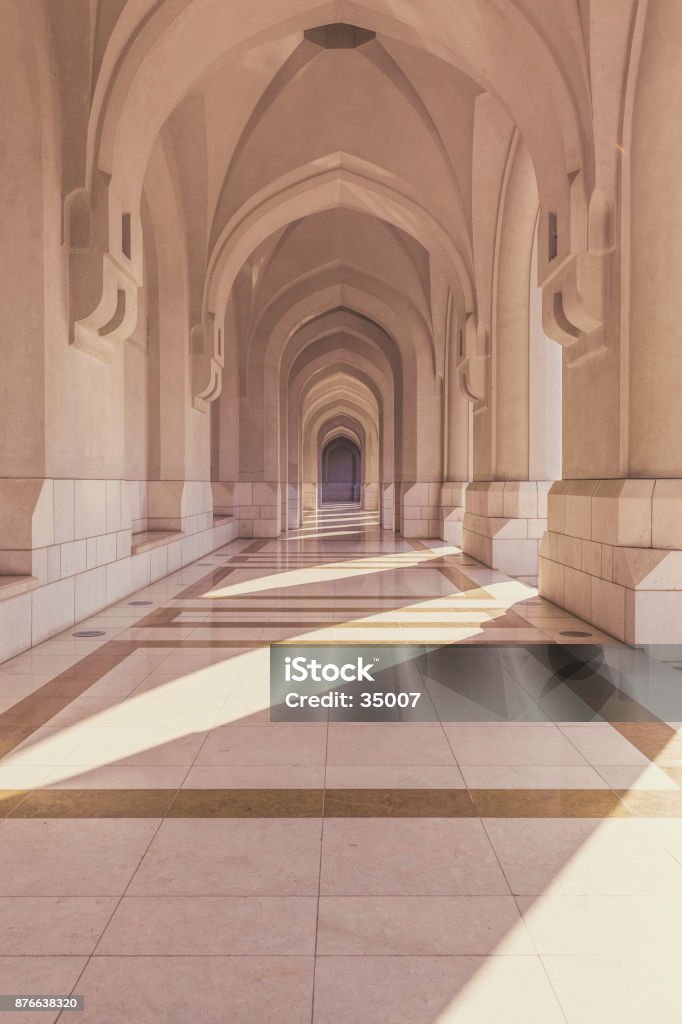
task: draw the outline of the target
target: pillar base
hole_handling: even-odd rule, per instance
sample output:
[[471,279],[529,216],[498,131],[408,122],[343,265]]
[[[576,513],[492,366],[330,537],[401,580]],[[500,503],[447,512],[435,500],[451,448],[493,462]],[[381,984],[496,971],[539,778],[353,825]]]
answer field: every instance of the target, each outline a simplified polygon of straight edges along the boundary
[[462,536],[462,550],[486,565],[513,576],[536,576],[538,572],[538,558],[540,542],[546,528],[547,495],[552,485],[551,481],[478,481],[469,484],[466,491]]
[[465,510],[465,493],[469,482],[461,481],[446,481],[441,485],[440,499],[441,539],[454,546],[462,548],[463,532],[463,521]]
[[540,594],[615,637],[630,644],[682,644],[682,480],[620,479],[560,481],[553,485],[548,502],[548,531],[543,540],[540,555]]
[[374,482],[370,482],[362,485],[362,508],[367,511],[380,511],[381,499],[381,484]]
[[440,500],[441,483],[435,482],[408,481],[400,483],[400,532],[406,538],[435,539],[441,536],[441,517]]
[[239,537],[244,538],[276,538],[281,534],[282,515],[281,487],[278,481],[240,481],[235,484],[234,493],[234,515],[239,519]]

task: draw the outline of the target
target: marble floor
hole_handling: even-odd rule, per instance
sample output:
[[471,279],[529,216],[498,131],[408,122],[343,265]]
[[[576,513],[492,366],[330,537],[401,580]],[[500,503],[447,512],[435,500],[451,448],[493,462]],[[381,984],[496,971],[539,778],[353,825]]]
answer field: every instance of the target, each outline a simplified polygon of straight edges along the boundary
[[[82,1024],[431,1024],[679,1022],[676,975],[682,931],[682,675],[653,652],[633,651],[537,596],[533,580],[514,580],[479,564],[443,542],[408,541],[379,529],[374,514],[337,506],[307,516],[302,529],[275,540],[239,540],[0,666],[0,994],[83,994],[85,1010],[11,1012],[11,1024],[73,1020]],[[370,645],[403,652],[395,675],[408,670],[423,696],[423,714],[351,723],[322,713],[315,722],[271,722],[268,647],[275,644]]]

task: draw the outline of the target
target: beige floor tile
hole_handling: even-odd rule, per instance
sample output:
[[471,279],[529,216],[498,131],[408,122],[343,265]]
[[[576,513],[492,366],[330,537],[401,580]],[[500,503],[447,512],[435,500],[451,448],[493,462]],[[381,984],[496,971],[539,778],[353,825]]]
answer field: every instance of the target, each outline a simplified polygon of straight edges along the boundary
[[323,789],[325,784],[325,769],[323,764],[313,765],[259,764],[227,765],[200,764],[196,763],[189,771],[183,783],[183,788],[196,789]]
[[595,769],[587,765],[534,765],[461,765],[461,771],[467,786],[474,789],[569,789],[573,790],[609,788],[609,784],[599,775]]
[[4,765],[0,764],[0,790],[25,789],[31,789],[42,784],[50,775],[55,770],[47,766],[20,766]]
[[400,957],[323,957],[317,960],[313,1024],[337,1024],[341,1021],[356,1024],[375,1024],[378,1020],[396,1024],[486,1024],[501,1021],[522,1021],[526,1024],[566,1024],[539,959],[535,957]]
[[590,763],[596,766],[607,765],[648,765],[649,759],[608,724],[591,724],[587,726],[577,725],[564,725],[560,726],[562,732]]
[[128,891],[129,895],[311,895],[317,892],[319,868],[321,825],[320,820],[209,820],[164,820]]
[[678,784],[662,770],[654,765],[639,765],[599,765],[597,769],[600,775],[613,789],[622,790],[680,790]]
[[275,723],[246,730],[223,725],[209,734],[197,758],[197,765],[274,765],[307,765],[324,764],[327,740],[327,724],[305,723],[293,724]]
[[207,956],[248,955],[308,956],[314,954],[317,917],[317,898],[311,897],[173,897],[157,896],[153,897],[125,897],[118,906],[97,948],[97,955],[156,956],[203,955]]
[[320,900],[317,951],[319,956],[376,956],[451,955],[534,954],[535,951],[512,896],[366,896],[338,897],[322,896]]
[[137,1024],[184,1024],[192,1020],[206,1024],[294,1024],[310,1024],[313,969],[313,958],[290,956],[265,957],[261,956],[229,957],[211,956],[145,957],[98,957],[91,959],[79,983],[79,989],[86,998],[85,1011],[64,1013],[61,1020],[72,1024],[120,1024],[133,1021]]
[[180,787],[187,773],[187,765],[100,765],[89,765],[67,766],[51,769],[39,788],[66,789],[176,789]]
[[327,760],[330,765],[368,765],[372,764],[389,765],[454,765],[454,758],[441,724],[385,723],[376,724],[362,723],[331,723],[329,727],[328,752]]
[[0,763],[20,767],[52,766],[66,763],[69,756],[81,742],[85,742],[88,734],[93,731],[94,725],[85,722],[78,726],[78,731],[73,727],[64,728],[49,726],[42,727],[33,732],[29,738],[18,745]]
[[0,931],[0,956],[58,956],[91,955],[117,904],[117,897],[70,897],[56,896],[52,897],[0,897],[0,917],[2,924]]
[[517,897],[517,904],[539,953],[564,956],[599,955],[667,956],[682,943],[682,896],[667,893],[655,896],[630,896],[564,895]]
[[555,991],[565,1013],[568,1024],[641,1024],[645,1021],[654,1021],[658,1024],[678,1024],[680,1018],[679,973],[679,958],[671,950],[669,955],[650,958],[635,956],[543,956],[543,962]]
[[0,894],[8,896],[112,896],[121,895],[134,873],[159,824],[155,819],[91,819],[87,821],[66,819],[38,820],[17,820],[7,819],[0,825]]
[[490,723],[483,725],[445,723],[444,728],[451,743],[458,763],[464,765],[586,765],[585,759],[555,725],[534,724],[525,726],[519,723],[510,728],[504,723]]
[[479,821],[471,819],[327,819],[324,824],[320,891],[325,895],[505,895],[509,890],[493,850]]
[[95,764],[154,765],[190,765],[194,760],[206,737],[206,732],[168,738],[168,731],[153,731],[142,726],[134,727],[122,726],[118,728],[96,727],[61,761],[63,765],[84,766]]
[[395,789],[405,788],[410,789],[441,789],[464,788],[465,782],[459,769],[454,765],[364,765],[342,765],[328,764],[326,770],[326,788],[351,789],[380,788]]
[[682,868],[653,836],[644,823],[636,820],[538,819],[487,819],[484,825],[513,893],[520,895],[560,894],[575,895],[645,895],[669,891],[678,894],[682,891]]

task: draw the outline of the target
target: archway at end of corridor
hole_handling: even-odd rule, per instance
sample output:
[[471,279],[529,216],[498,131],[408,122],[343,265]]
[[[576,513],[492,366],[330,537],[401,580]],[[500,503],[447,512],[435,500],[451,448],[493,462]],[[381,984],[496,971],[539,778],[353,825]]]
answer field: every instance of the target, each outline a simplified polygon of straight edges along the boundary
[[321,482],[320,497],[322,505],[353,503],[359,504],[361,500],[362,476],[362,462],[360,449],[349,437],[341,436],[333,439],[326,444],[321,453]]

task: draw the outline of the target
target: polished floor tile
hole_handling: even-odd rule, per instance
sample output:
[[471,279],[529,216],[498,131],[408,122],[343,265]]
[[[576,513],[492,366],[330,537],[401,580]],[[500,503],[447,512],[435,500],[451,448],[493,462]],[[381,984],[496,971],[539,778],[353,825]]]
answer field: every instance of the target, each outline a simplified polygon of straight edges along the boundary
[[86,1010],[64,1012],[60,1020],[75,1024],[115,1024],[133,1021],[137,1024],[185,1024],[189,1021],[200,1021],[204,1024],[275,1024],[309,1024],[313,976],[313,958],[292,956],[144,956],[98,956],[91,959],[79,981],[80,989],[87,993]]
[[668,891],[675,894],[682,892],[682,867],[647,831],[642,822],[631,820],[568,820],[490,819],[485,821],[485,828],[513,893],[520,895],[562,894],[627,895],[650,894]]
[[290,764],[253,764],[219,765],[195,763],[186,775],[182,784],[183,788],[198,789],[286,789],[324,789],[325,781],[325,768],[323,764],[312,765]]
[[574,746],[592,765],[648,765],[648,758],[629,742],[608,725],[575,726],[566,724],[561,726],[562,732]]
[[479,820],[456,819],[346,820],[325,820],[322,847],[321,892],[326,895],[500,895],[509,893],[509,889],[494,852]]
[[324,764],[327,740],[327,725],[275,723],[256,727],[247,730],[225,726],[216,729],[209,734],[196,759],[196,765],[256,765],[260,764],[281,765],[313,765]]
[[320,900],[317,945],[318,955],[325,956],[424,956],[514,954],[534,954],[535,950],[514,900],[509,896],[322,896]]
[[587,765],[523,764],[510,764],[475,765],[461,764],[461,771],[467,786],[473,789],[526,789],[530,790],[559,789],[571,790],[602,789],[608,788],[609,784],[595,769]]
[[351,1020],[355,1024],[373,1024],[377,1021],[405,1024],[484,1024],[506,1020],[517,1020],[537,1024],[565,1024],[565,1020],[539,958],[530,956],[474,957],[476,956],[318,957],[315,980],[314,1024],[337,1024]]
[[555,725],[537,726],[527,726],[519,725],[511,729],[504,724],[493,724],[481,726],[446,723],[444,727],[459,765],[498,765],[502,766],[519,765],[586,765],[586,759]]
[[455,759],[441,724],[420,724],[404,723],[400,724],[330,723],[329,730],[327,760],[330,765],[454,765]]
[[666,893],[655,895],[560,895],[518,896],[516,902],[537,950],[542,955],[573,956],[589,955],[600,956],[618,955],[669,956],[671,950],[678,949],[682,940],[682,896]]
[[166,820],[158,831],[128,890],[130,895],[310,895],[317,892],[320,854],[321,824],[319,820],[193,820]]
[[157,820],[89,820],[86,825],[77,820],[65,819],[5,820],[0,827],[0,894],[10,896],[108,896],[121,895],[130,881],[159,825]]
[[315,950],[317,899],[313,897],[246,897],[184,896],[130,897],[120,901],[97,947],[97,955],[154,956],[229,956],[311,956]]
[[341,765],[328,763],[326,769],[326,788],[331,789],[396,789],[400,788],[413,789],[442,789],[465,788],[465,783],[460,769],[453,764],[439,765],[399,765],[391,764]]
[[680,1018],[679,1001],[679,987],[676,981],[679,959],[671,950],[667,956],[609,955],[543,956],[543,964],[563,1009],[568,1024],[639,1024],[643,1021],[655,1020],[659,1024],[677,1024]]
[[0,915],[2,922],[0,933],[0,957],[11,956],[40,956],[45,957],[83,955],[91,955],[117,904],[117,897],[76,897],[55,896],[51,897],[0,897]]

